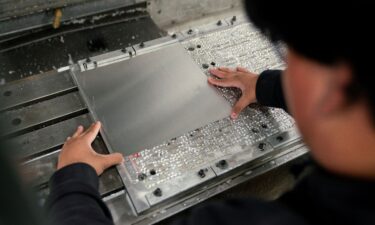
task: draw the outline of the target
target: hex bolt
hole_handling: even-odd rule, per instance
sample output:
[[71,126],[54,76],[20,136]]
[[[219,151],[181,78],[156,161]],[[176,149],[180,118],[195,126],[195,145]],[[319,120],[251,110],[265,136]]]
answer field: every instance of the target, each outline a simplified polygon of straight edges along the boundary
[[141,181],[145,180],[147,177],[147,175],[143,173],[142,173],[138,175],[138,180]]
[[259,143],[258,147],[261,151],[266,150],[264,148],[266,144],[264,143]]
[[153,196],[160,197],[162,196],[162,190],[160,188],[156,188],[158,189],[155,189],[153,193],[155,195]]
[[206,175],[204,170],[202,169],[198,171],[198,176],[202,178],[204,178]]

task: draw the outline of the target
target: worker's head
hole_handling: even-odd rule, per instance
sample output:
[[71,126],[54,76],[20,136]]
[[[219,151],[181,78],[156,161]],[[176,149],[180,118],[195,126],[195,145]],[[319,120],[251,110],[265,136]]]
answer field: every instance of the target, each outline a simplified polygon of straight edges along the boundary
[[[362,3],[350,4],[342,1],[336,6],[328,5],[327,1],[318,0],[293,2],[285,1],[247,0],[246,5],[251,21],[273,42],[284,43],[287,47],[285,58],[288,67],[283,77],[283,84],[288,106],[297,123],[306,142],[310,147],[315,158],[324,166],[340,172],[363,175],[363,172],[353,170],[366,170],[373,169],[375,176],[375,148],[368,149],[375,141],[375,90],[373,62],[375,49],[373,31],[375,17],[374,10],[370,3]],[[349,150],[354,144],[358,144],[353,150]],[[368,140],[358,145],[360,140]],[[344,171],[346,167],[352,171]]]

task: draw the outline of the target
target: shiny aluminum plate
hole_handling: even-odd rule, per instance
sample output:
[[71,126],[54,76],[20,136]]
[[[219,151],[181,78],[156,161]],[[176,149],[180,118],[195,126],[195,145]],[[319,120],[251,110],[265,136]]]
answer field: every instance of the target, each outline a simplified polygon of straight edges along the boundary
[[220,94],[216,89],[208,84],[206,76],[192,60],[181,45],[177,43],[149,53],[140,55],[118,63],[83,72],[75,72],[76,80],[90,110],[96,119],[101,121],[103,125],[102,134],[110,150],[121,152],[125,155],[129,155],[162,143],[167,140],[184,134],[195,129],[229,116],[231,105]]

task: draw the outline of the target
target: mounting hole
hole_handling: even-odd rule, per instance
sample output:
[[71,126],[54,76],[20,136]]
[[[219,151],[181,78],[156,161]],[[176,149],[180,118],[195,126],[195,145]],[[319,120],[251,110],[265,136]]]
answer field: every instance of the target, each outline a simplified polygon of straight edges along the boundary
[[202,66],[204,69],[208,69],[209,67],[209,65],[207,64],[202,64]]
[[151,169],[150,172],[151,175],[155,175],[156,173],[157,172],[153,169]]
[[153,191],[154,196],[161,197],[162,195],[162,190],[159,188],[158,188],[154,190],[154,193]]
[[285,139],[281,136],[277,136],[276,139],[278,142],[281,142]]
[[200,48],[201,48],[201,44],[200,46],[199,44],[195,47]]
[[220,160],[220,161],[216,163],[216,167],[220,168],[221,169],[226,169],[228,166],[228,164],[226,160]]
[[265,129],[269,128],[268,127],[267,124],[262,124],[261,127]]
[[188,50],[190,51],[194,51],[196,49],[193,47],[189,47]]
[[8,91],[10,90],[6,91],[2,94],[7,97],[8,97],[12,95],[12,91]]
[[257,129],[253,128],[250,130],[254,133],[258,133],[259,131]]
[[12,120],[12,124],[16,126],[21,124],[22,121],[20,120],[22,119],[16,118]]

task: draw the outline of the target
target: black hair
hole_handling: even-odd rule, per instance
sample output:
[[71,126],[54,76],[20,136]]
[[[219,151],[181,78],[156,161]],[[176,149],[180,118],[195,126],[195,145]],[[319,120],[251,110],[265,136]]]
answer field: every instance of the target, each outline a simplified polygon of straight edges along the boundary
[[374,79],[375,73],[372,65],[374,60],[375,49],[374,45],[375,39],[373,35],[375,26],[375,8],[370,1],[333,1],[338,4],[333,4],[329,1],[316,0],[312,1],[279,1],[257,0],[246,0],[245,3],[248,14],[252,22],[273,42],[281,41],[284,42],[295,51],[304,56],[320,63],[331,65],[342,62],[349,64],[353,71],[353,77],[351,85],[347,89],[348,100],[353,101],[363,96],[367,102],[375,125],[375,94]]

